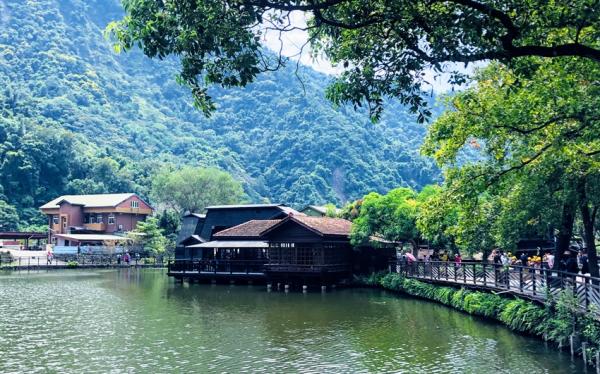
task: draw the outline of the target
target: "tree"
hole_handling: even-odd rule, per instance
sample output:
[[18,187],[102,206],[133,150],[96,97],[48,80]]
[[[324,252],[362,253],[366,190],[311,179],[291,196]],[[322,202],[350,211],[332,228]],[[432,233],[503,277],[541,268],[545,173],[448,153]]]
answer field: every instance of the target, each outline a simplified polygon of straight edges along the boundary
[[151,195],[155,201],[176,210],[180,215],[186,212],[201,212],[208,206],[212,205],[231,204],[240,203],[244,198],[244,192],[241,184],[226,172],[217,169],[207,168],[184,167],[178,170],[163,169],[153,178]]
[[0,198],[0,231],[17,231],[19,222],[19,217],[16,208]]
[[393,241],[410,242],[415,252],[420,235],[416,227],[417,207],[417,194],[414,190],[407,188],[398,188],[388,192],[385,196],[377,193],[370,193],[363,198],[360,210],[358,217],[354,219],[351,234],[351,241],[353,245],[369,244],[371,236],[378,236]]
[[136,244],[142,246],[145,252],[148,252],[153,255],[159,255],[164,253],[170,248],[174,247],[173,243],[163,235],[163,231],[159,226],[159,221],[157,217],[150,216],[144,221],[138,222],[136,229],[128,234],[131,240]]
[[[423,148],[425,154],[433,156],[446,171],[448,192],[459,202],[479,206],[479,201],[490,201],[497,206],[490,222],[490,230],[499,244],[511,233],[513,242],[519,234],[547,231],[553,226],[557,231],[557,261],[569,247],[578,213],[585,222],[592,275],[598,275],[596,251],[592,238],[598,197],[596,186],[600,171],[600,94],[596,79],[600,74],[600,65],[587,59],[561,59],[545,60],[532,58],[521,63],[513,69],[494,63],[477,74],[477,85],[448,99],[453,110],[447,112],[432,125]],[[468,146],[477,148],[481,154],[480,163],[460,165],[458,156]]]
[[[266,30],[273,30],[283,33],[298,29],[289,19],[292,12],[304,12],[309,20],[306,27],[299,26],[310,33],[309,42],[314,49],[345,69],[331,86],[328,95],[335,103],[350,102],[357,106],[367,103],[372,117],[379,118],[386,96],[397,97],[415,111],[420,111],[420,120],[429,114],[420,95],[427,84],[424,72],[429,69],[440,72],[448,69],[445,64],[449,62],[469,63],[490,60],[510,61],[526,56],[580,56],[596,62],[600,61],[600,50],[596,42],[600,39],[599,12],[596,1],[548,2],[544,0],[445,0],[394,1],[390,0],[185,0],[166,2],[151,0],[124,0],[123,4],[127,14],[123,20],[108,25],[107,34],[114,36],[117,50],[140,46],[147,56],[162,58],[174,54],[181,58],[180,82],[190,87],[196,104],[207,114],[214,110],[214,104],[207,92],[207,84],[219,84],[224,87],[244,86],[253,81],[258,74],[280,68],[285,62],[281,55],[274,56],[264,51],[260,41]],[[450,82],[462,82],[465,76],[452,71]]]

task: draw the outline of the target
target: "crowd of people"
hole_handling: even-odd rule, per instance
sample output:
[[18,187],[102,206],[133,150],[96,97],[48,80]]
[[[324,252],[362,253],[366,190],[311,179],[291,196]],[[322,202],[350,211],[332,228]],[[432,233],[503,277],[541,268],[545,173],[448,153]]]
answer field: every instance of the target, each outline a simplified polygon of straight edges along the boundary
[[[572,251],[565,252],[558,263],[555,256],[552,252],[547,251],[541,256],[542,248],[538,248],[535,255],[528,254],[527,252],[523,252],[517,255],[498,249],[493,250],[489,258],[494,265],[511,266],[509,265],[548,269],[584,275],[589,274],[589,261],[586,252],[582,250],[576,252]],[[430,262],[434,261],[451,262],[458,266],[462,263],[462,255],[458,252],[452,254],[451,252],[442,250],[443,251],[434,251],[430,254],[426,254],[420,261]],[[411,252],[407,251],[402,253],[401,260],[409,265],[413,263],[417,260]]]

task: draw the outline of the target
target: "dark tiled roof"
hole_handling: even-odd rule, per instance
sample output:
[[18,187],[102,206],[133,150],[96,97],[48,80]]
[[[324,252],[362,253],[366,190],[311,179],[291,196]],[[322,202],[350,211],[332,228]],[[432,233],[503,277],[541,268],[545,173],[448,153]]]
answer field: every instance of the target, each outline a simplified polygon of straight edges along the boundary
[[216,238],[245,237],[243,238],[259,237],[266,230],[270,228],[282,220],[251,220],[241,224],[219,232],[213,235]]
[[324,235],[333,235],[348,236],[350,235],[352,223],[347,220],[339,218],[320,217],[302,216],[295,215],[290,218]]
[[206,208],[207,210],[214,209],[243,209],[262,208],[266,208],[279,207],[284,206],[281,204],[242,204],[238,205],[218,205],[210,206]]

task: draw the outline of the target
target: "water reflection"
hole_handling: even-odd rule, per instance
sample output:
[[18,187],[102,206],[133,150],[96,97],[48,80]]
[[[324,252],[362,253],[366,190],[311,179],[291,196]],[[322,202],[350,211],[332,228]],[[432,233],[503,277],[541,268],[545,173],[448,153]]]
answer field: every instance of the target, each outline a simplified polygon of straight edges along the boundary
[[583,368],[552,348],[548,349],[537,340],[515,334],[495,323],[488,323],[437,304],[368,289],[338,290],[326,293],[266,292],[265,287],[173,284],[162,270],[125,269],[117,271],[70,271],[0,276],[0,354],[0,372],[174,372],[332,372],[409,372],[413,373],[452,372],[490,373],[495,372],[581,372]]

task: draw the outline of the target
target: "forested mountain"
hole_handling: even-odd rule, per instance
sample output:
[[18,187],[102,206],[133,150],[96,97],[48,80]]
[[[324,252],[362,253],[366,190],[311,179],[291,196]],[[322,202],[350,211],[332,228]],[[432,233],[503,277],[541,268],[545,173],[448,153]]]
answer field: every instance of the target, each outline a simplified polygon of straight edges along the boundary
[[370,191],[383,192],[402,185],[418,187],[439,179],[439,172],[430,161],[418,156],[418,149],[426,130],[400,105],[390,103],[381,121],[372,125],[366,113],[346,108],[335,109],[323,96],[329,78],[306,67],[300,70],[301,81],[294,74],[294,64],[283,70],[264,76],[246,89],[228,90],[213,89],[213,95],[220,107],[209,120],[192,106],[189,92],[175,82],[178,62],[172,59],[161,61],[150,60],[137,51],[116,55],[102,35],[107,22],[123,17],[119,0],[0,0],[0,199],[15,207],[21,221],[35,221],[37,205],[61,193],[136,191],[145,195],[152,173],[164,163],[216,166],[228,171],[243,181],[249,198],[254,201],[271,200],[299,206],[308,203],[342,202],[359,197]]

